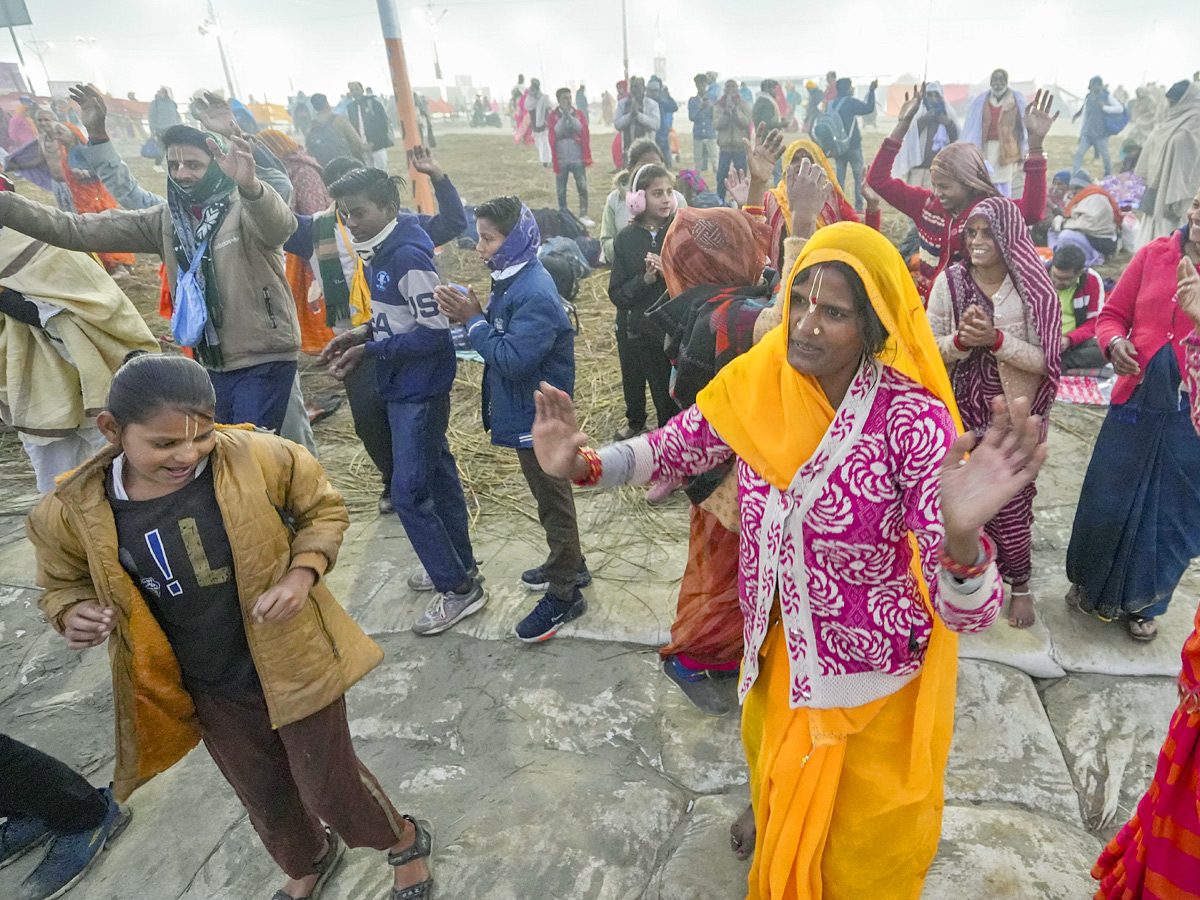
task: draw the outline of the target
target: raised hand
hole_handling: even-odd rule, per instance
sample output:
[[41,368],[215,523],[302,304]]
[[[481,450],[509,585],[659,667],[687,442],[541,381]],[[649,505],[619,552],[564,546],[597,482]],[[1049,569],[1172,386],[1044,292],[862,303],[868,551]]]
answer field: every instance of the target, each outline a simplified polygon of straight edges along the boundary
[[795,237],[810,237],[816,231],[817,219],[832,193],[833,186],[824,169],[807,158],[794,161],[785,169],[784,177],[792,219],[791,234]]
[[1028,136],[1030,152],[1041,152],[1044,139],[1059,115],[1056,111],[1052,117],[1050,113],[1053,106],[1053,95],[1046,91],[1039,89],[1036,94],[1033,102],[1027,105],[1024,120],[1024,125]]
[[444,172],[441,166],[434,158],[430,150],[422,145],[418,145],[407,153],[411,166],[417,171],[428,176],[432,181],[437,182],[444,178]]
[[864,182],[862,189],[865,202],[865,208],[867,212],[873,212],[879,210],[882,199],[878,193],[870,187],[870,185]]
[[552,477],[576,479],[587,466],[579,451],[588,441],[587,435],[579,429],[573,404],[569,395],[543,381],[534,395],[535,403],[535,418],[532,428],[532,439],[536,457],[541,468]]
[[229,150],[224,152],[212,137],[206,139],[208,149],[223,172],[236,182],[240,190],[248,195],[256,197],[260,195],[263,189],[257,178],[251,144],[243,137],[235,135],[229,138]]
[[1177,292],[1176,299],[1179,306],[1188,316],[1196,326],[1200,328],[1200,275],[1196,267],[1188,257],[1184,255],[1177,268]]
[[90,85],[78,84],[68,90],[70,97],[79,107],[82,122],[88,134],[90,140],[95,141],[107,140],[106,122],[107,108],[103,95],[94,87]]
[[750,181],[744,172],[731,166],[726,179],[726,192],[733,197],[739,206],[743,208],[748,205],[750,190]]
[[904,124],[906,130],[921,108],[926,91],[926,83],[922,82],[920,86],[915,88],[911,98],[907,91],[904,96],[904,100],[898,114],[898,121]]
[[772,182],[775,164],[782,156],[785,148],[782,134],[776,129],[768,130],[765,123],[760,123],[755,130],[753,145],[749,139],[744,138],[743,142],[747,157],[747,166],[751,182],[759,182],[767,186]]
[[[972,545],[981,530],[1010,500],[1035,479],[1047,456],[1048,446],[1041,441],[1042,417],[1029,414],[1030,402],[1023,398],[1015,400],[1010,408],[1002,396],[993,401],[991,425],[980,441],[971,433],[960,436],[948,451],[941,469],[940,498],[948,548]],[[974,563],[975,559],[958,559],[965,564]]]

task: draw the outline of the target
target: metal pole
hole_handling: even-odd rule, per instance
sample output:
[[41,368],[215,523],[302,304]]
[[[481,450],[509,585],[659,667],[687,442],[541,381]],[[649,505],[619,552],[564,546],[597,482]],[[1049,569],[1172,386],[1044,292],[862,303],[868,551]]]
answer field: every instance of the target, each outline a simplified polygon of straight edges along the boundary
[[624,76],[625,81],[628,83],[630,76],[628,40],[627,13],[627,0],[621,0],[622,26],[623,48]]
[[[416,110],[413,98],[394,0],[377,0],[377,4],[397,108],[401,124],[404,146],[407,153],[421,144]],[[414,186],[416,209],[422,213],[432,214],[436,211],[431,184],[428,177],[419,173],[412,167],[410,162],[408,166],[409,183]]]
[[25,61],[20,47],[20,43],[16,36],[13,26],[9,24],[8,29],[18,56],[20,70],[27,83],[25,88],[33,93],[33,88],[32,81],[26,68]]
[[208,0],[207,6],[209,17],[213,24],[220,57],[229,93],[230,100],[238,96],[238,92],[231,66],[226,53],[221,35],[219,23],[213,5],[212,0]]

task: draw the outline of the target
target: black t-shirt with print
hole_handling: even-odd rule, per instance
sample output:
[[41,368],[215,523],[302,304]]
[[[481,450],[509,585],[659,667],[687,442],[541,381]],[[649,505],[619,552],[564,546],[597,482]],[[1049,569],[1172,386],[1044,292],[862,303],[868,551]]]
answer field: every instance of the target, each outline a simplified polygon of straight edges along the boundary
[[163,497],[142,501],[116,500],[108,489],[116,523],[120,562],[134,581],[163,630],[180,665],[187,690],[226,696],[239,694],[259,683],[248,646],[233,566],[233,554],[215,493],[212,470],[210,465],[188,485]]

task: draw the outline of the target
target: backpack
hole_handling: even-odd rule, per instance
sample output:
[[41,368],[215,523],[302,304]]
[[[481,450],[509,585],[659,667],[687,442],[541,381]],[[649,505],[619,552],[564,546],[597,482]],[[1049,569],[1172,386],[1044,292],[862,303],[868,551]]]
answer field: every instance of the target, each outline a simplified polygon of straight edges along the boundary
[[820,116],[811,128],[811,135],[826,155],[839,158],[844,157],[848,154],[850,147],[850,136],[847,132],[844,121],[838,112],[842,98],[838,98],[830,103],[825,113]]
[[355,156],[346,140],[333,125],[332,121],[328,122],[319,122],[314,120],[306,135],[306,148],[310,155],[322,166],[326,166],[334,159],[340,157],[351,157]]
[[1131,114],[1128,106],[1122,104],[1122,108],[1119,112],[1105,113],[1103,122],[1106,136],[1114,136],[1124,129],[1129,123],[1131,119]]

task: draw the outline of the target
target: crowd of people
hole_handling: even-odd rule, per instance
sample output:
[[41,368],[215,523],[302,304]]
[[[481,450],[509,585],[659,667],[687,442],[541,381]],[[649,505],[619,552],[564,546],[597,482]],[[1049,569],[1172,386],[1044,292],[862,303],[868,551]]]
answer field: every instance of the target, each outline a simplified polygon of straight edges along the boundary
[[[958,634],[987,630],[1007,604],[1009,626],[1026,629],[1037,619],[1031,546],[1037,475],[1048,454],[1049,413],[1064,374],[1116,374],[1111,405],[1088,466],[1066,560],[1070,604],[1150,642],[1189,561],[1200,554],[1200,416],[1191,404],[1200,364],[1200,80],[1180,81],[1111,174],[1108,119],[1136,114],[1092,79],[1074,169],[1048,177],[1044,142],[1059,115],[1046,91],[1025,99],[998,68],[961,123],[937,82],[913,87],[875,159],[865,164],[859,118],[875,114],[875,81],[859,99],[849,80],[829,71],[824,89],[764,79],[757,95],[714,72],[697,75],[688,107],[697,166],[677,176],[671,117],[680,108],[660,79],[629,78],[610,103],[618,177],[600,222],[626,417],[610,444],[592,449],[574,413],[575,331],[554,279],[539,259],[539,222],[518,196],[499,196],[467,209],[427,146],[411,148],[407,162],[434,182],[436,215],[403,209],[404,178],[388,173],[392,128],[379,100],[352,81],[342,113],[317,93],[293,112],[296,134],[256,127],[240,103],[200,90],[185,124],[165,91],[149,121],[167,177],[162,195],[139,184],[109,138],[105,96],[83,84],[71,92],[78,125],[42,116],[10,172],[49,171],[57,210],[0,185],[0,418],[19,433],[44,496],[28,520],[45,618],[76,650],[110,643],[117,728],[113,784],[100,792],[57,760],[0,734],[0,865],[48,841],[50,849],[22,886],[22,900],[58,896],[128,823],[127,796],[203,741],[285,877],[275,900],[315,898],[349,846],[383,850],[394,873],[393,900],[429,900],[433,824],[399,812],[353,750],[343,697],[383,656],[325,586],[350,517],[321,467],[298,374],[299,353],[312,353],[344,386],[355,429],[383,482],[379,513],[397,515],[420,563],[406,585],[432,596],[411,626],[417,636],[441,635],[489,602],[448,430],[458,348],[482,358],[481,420],[495,445],[515,452],[549,550],[520,580],[539,600],[512,629],[522,642],[541,643],[587,612],[589,572],[572,489],[643,485],[652,504],[683,488],[689,500],[689,551],[662,671],[705,714],[729,713],[720,680],[736,679],[752,802],[730,829],[735,854],[750,856],[749,898],[918,897],[940,838],[944,774],[953,726]],[[1200,629],[1184,648],[1183,696],[1150,791],[1094,868],[1103,900],[1175,895],[1193,889],[1198,856],[1184,835],[1194,826],[1200,726]],[[591,154],[587,94],[520,79],[512,94],[516,133],[555,174],[561,209],[572,177],[586,225]],[[113,277],[132,252],[161,258],[162,306],[175,347],[164,352]],[[434,250],[474,226],[476,252],[491,273],[488,296],[442,281]],[[1132,215],[1140,244],[1114,287],[1095,270],[1117,253]],[[904,253],[879,231],[884,202],[912,221]],[[1081,167],[1087,150],[1100,154],[1107,177],[1098,184]],[[1009,197],[1019,164],[1022,196]]]

